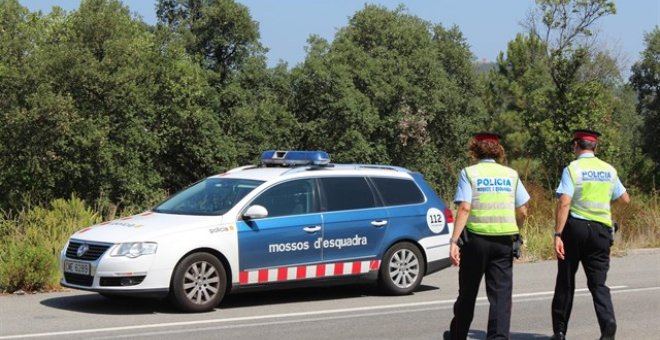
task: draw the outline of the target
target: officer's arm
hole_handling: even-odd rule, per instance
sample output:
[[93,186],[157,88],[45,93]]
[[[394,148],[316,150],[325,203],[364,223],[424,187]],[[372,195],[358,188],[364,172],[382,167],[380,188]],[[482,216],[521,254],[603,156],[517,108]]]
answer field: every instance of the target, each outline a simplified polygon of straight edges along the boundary
[[525,204],[521,206],[516,208],[516,221],[519,228],[522,228],[526,219],[528,215],[528,211],[527,204]]
[[456,242],[460,236],[467,222],[471,208],[471,204],[467,202],[460,202],[457,211],[457,216],[455,222],[454,229],[452,235],[452,242]]
[[460,253],[458,249],[459,243],[459,238],[466,224],[469,214],[471,207],[470,203],[466,202],[460,202],[457,211],[457,216],[455,222],[454,228],[450,242],[450,260],[453,266],[460,266]]
[[572,197],[563,193],[559,198],[556,209],[556,215],[555,222],[556,220],[555,229],[555,233],[561,233],[567,220],[570,208]]
[[530,198],[529,194],[525,188],[524,185],[519,178],[516,187],[515,203],[516,207],[515,211],[516,221],[518,228],[522,228],[526,219],[528,215],[528,211],[527,204],[529,202]]
[[627,204],[630,202],[630,198],[627,192],[625,192],[615,200],[614,199],[614,203],[623,204]]

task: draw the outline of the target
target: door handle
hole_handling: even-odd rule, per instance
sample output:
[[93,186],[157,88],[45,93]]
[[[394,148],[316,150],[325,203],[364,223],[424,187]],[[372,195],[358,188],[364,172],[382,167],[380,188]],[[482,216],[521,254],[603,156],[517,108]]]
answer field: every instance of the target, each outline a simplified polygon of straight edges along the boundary
[[371,224],[376,227],[380,227],[384,226],[389,222],[386,220],[375,220],[377,221],[372,221]]
[[317,232],[317,231],[321,230],[321,226],[310,226],[303,228],[303,230],[309,233]]

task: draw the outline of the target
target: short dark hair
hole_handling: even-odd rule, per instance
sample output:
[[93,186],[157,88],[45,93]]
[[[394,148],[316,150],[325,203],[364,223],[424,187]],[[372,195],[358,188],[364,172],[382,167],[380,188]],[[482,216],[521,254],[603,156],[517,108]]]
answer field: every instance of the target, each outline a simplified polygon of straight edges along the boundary
[[579,139],[575,141],[580,149],[583,150],[595,150],[596,146],[597,146],[597,142],[593,141],[589,141],[584,139]]

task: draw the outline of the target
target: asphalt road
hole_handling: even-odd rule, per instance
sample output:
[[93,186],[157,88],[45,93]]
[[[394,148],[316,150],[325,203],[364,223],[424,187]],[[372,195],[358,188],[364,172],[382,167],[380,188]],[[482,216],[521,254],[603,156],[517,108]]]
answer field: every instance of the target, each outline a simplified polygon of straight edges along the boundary
[[[421,289],[412,295],[399,297],[382,296],[370,286],[346,286],[327,288],[311,288],[240,294],[227,297],[221,307],[211,312],[199,314],[181,314],[162,301],[135,299],[111,300],[92,293],[73,291],[54,293],[0,296],[0,339],[134,339],[258,339],[440,339],[452,316],[452,308],[457,292],[457,268],[449,268],[425,278]],[[660,250],[635,251],[627,256],[613,258],[608,283],[611,289],[619,326],[617,339],[658,339],[660,332]],[[512,315],[512,339],[548,339],[551,334],[550,309],[556,269],[555,260],[535,263],[516,263],[514,267],[514,301]],[[597,339],[600,335],[584,275],[580,269],[573,312],[568,332],[569,339]],[[488,305],[482,286],[469,339],[485,339]]]

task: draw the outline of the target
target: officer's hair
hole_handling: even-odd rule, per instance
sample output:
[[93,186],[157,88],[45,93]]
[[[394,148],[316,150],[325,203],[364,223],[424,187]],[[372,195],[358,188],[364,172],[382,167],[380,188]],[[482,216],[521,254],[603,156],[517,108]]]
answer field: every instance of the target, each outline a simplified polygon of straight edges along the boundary
[[596,146],[597,146],[597,142],[585,140],[586,139],[577,139],[576,142],[578,146],[581,150],[591,150],[591,151],[595,150]]
[[469,157],[476,161],[483,159],[490,158],[494,159],[498,162],[501,163],[505,162],[506,158],[505,151],[502,145],[497,142],[490,140],[486,140],[478,141],[475,139],[473,139],[470,144],[468,148],[468,153]]

